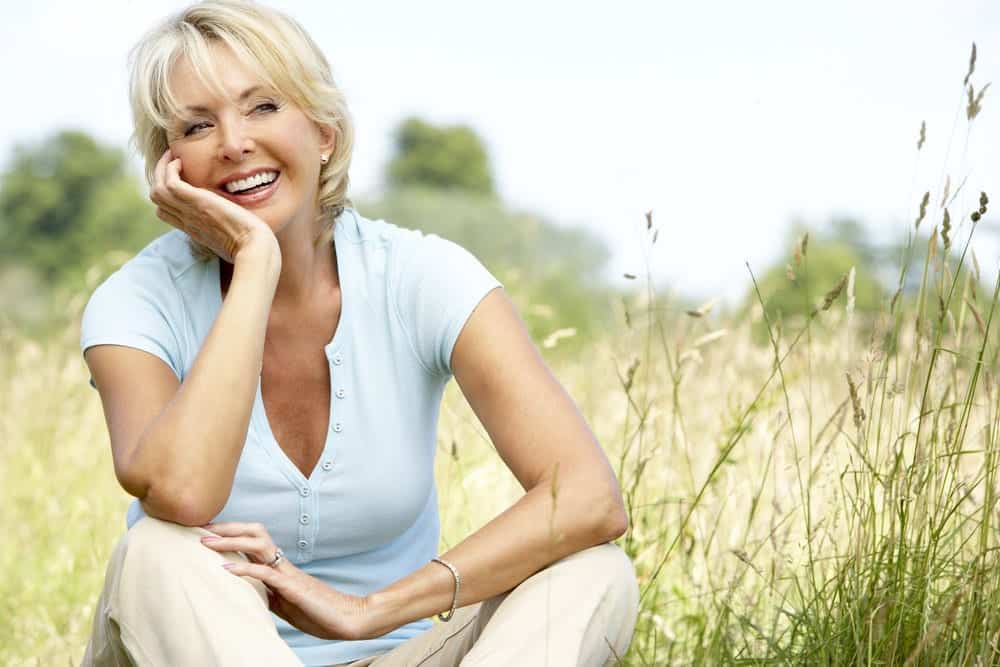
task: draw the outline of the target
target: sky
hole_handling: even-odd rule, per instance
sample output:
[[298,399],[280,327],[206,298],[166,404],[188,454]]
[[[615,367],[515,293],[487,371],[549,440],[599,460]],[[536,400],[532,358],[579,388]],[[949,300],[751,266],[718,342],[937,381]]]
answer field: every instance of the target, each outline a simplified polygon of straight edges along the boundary
[[[957,204],[967,214],[983,189],[1000,203],[1000,1],[984,0],[690,2],[522,0],[492,3],[447,0],[265,1],[301,21],[327,55],[353,115],[357,133],[351,177],[354,197],[378,194],[397,123],[412,113],[437,123],[470,125],[485,139],[500,194],[510,206],[593,231],[612,249],[607,278],[621,284],[623,273],[651,274],[661,287],[697,299],[739,300],[749,287],[748,261],[757,275],[789,249],[788,230],[796,219],[820,227],[834,217],[851,216],[863,222],[877,240],[900,236],[911,226],[924,190],[939,200],[945,177],[967,182]],[[59,129],[74,126],[125,149],[131,127],[126,91],[128,50],[149,27],[189,3],[166,0],[4,1],[0,48],[5,66],[0,69],[0,166],[16,144],[37,141]],[[995,271],[1000,257],[1000,217],[991,212],[975,230],[973,246],[985,271]],[[964,78],[973,41],[979,48],[973,86],[995,80],[972,127],[965,118]],[[660,235],[655,246],[646,244],[645,213],[651,210]],[[919,153],[915,144],[923,120],[928,139]],[[971,226],[965,222],[955,237],[964,241]]]

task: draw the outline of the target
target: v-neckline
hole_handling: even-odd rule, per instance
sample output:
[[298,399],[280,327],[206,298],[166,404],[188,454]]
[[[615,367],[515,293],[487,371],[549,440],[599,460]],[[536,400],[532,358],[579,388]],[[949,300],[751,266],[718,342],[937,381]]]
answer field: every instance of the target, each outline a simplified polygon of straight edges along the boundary
[[[334,358],[341,359],[349,317],[348,300],[344,297],[348,290],[349,280],[345,280],[343,249],[347,244],[341,233],[342,220],[335,222],[334,235],[330,245],[336,267],[341,295],[340,313],[337,325],[331,340],[324,346],[330,378],[330,397],[326,440],[319,458],[307,477],[295,464],[277,441],[266,413],[262,392],[262,374],[258,378],[250,424],[251,428],[256,427],[259,443],[270,455],[278,461],[284,474],[296,487],[313,482],[318,474],[328,472],[322,463],[331,458],[329,434],[336,422],[334,410],[337,379],[333,374],[335,365],[341,374],[346,372],[340,364],[333,362]],[[216,314],[221,309],[223,302],[221,287],[221,259],[217,258],[213,263],[212,280],[216,302]]]

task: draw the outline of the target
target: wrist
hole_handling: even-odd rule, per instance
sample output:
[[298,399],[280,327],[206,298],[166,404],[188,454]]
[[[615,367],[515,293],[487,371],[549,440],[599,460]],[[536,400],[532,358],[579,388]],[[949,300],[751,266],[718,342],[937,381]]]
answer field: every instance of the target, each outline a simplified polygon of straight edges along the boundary
[[245,267],[248,273],[257,276],[270,276],[276,281],[280,275],[282,266],[282,258],[280,248],[275,237],[271,235],[269,239],[264,234],[255,234],[254,238],[246,240],[234,257],[234,278],[241,268]]

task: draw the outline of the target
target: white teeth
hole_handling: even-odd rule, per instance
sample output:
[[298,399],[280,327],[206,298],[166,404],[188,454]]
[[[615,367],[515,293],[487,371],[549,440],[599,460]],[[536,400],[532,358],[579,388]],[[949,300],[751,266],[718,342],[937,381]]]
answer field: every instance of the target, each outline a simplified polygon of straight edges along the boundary
[[251,188],[274,181],[279,176],[277,172],[270,171],[268,172],[260,172],[250,177],[229,182],[225,184],[225,189],[230,193],[234,193],[250,189]]

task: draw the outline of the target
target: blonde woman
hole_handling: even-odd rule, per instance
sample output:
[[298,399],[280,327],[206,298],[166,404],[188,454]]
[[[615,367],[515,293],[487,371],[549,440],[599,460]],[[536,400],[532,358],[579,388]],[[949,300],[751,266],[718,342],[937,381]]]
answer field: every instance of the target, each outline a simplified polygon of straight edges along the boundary
[[[628,648],[637,615],[638,590],[631,562],[612,541],[628,526],[620,489],[604,453],[569,396],[546,368],[502,286],[474,256],[450,241],[359,215],[346,199],[353,134],[348,112],[322,53],[297,23],[273,9],[246,2],[218,1],[194,5],[147,34],[133,51],[131,89],[135,142],[145,159],[157,215],[171,227],[96,289],[83,315],[81,346],[106,415],[117,480],[134,499],[107,571],[83,665],[516,665],[610,664]],[[438,555],[439,521],[433,470],[438,412],[443,389],[452,375],[525,493],[514,505],[451,549]],[[551,489],[558,473],[558,499],[554,516]]]

